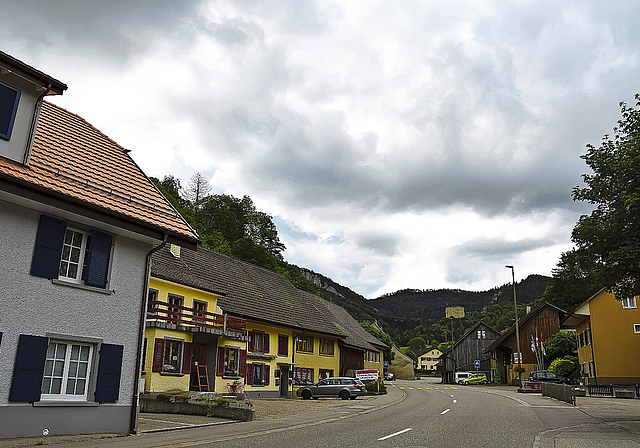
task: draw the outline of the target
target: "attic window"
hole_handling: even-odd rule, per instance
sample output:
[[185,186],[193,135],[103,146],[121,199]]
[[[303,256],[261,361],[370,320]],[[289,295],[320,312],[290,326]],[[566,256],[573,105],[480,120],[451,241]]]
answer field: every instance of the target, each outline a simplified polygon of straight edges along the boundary
[[0,137],[9,141],[11,134],[20,97],[20,91],[12,87],[0,82]]

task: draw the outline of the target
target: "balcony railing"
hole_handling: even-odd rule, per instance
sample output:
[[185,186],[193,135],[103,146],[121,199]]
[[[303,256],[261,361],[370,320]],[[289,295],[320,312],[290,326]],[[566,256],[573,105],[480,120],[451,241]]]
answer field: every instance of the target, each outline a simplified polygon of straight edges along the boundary
[[218,314],[159,301],[149,301],[147,308],[147,321],[164,321],[185,326],[212,328],[227,332],[246,333],[246,320],[230,316],[226,314]]

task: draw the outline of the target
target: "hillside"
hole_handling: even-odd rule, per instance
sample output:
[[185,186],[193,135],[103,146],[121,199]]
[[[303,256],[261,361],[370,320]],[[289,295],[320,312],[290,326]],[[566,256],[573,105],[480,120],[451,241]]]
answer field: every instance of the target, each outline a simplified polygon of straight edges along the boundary
[[[465,312],[482,311],[489,305],[507,300],[513,300],[512,284],[507,284],[485,291],[477,292],[455,289],[423,290],[407,289],[388,294],[370,301],[376,309],[396,317],[405,319],[414,318],[433,320],[439,320],[445,316],[445,307],[450,306],[461,306],[465,308]],[[532,275],[515,285],[518,304],[528,304],[532,303],[541,297],[552,278],[539,275]]]

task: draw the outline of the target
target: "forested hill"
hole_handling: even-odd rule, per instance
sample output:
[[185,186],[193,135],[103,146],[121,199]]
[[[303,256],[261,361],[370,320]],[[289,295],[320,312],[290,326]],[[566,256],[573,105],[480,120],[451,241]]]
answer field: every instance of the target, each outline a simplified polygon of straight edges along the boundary
[[[408,319],[415,318],[427,320],[438,320],[445,316],[445,307],[450,306],[461,306],[465,308],[465,312],[482,311],[490,305],[507,300],[512,300],[512,284],[507,284],[485,291],[477,292],[454,289],[424,290],[408,289],[401,290],[369,301],[376,309],[400,319]],[[517,300],[519,304],[529,304],[539,300],[552,278],[540,275],[531,275],[517,284]]]

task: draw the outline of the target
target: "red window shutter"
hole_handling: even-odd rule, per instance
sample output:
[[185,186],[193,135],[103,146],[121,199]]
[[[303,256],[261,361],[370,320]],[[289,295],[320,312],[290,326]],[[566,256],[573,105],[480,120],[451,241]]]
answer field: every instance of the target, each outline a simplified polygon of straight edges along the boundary
[[192,347],[192,343],[185,342],[184,344],[183,357],[182,363],[183,361],[182,372],[188,374],[189,374],[191,370],[191,359]]
[[254,383],[254,367],[253,363],[247,364],[246,384],[251,385],[255,384]]
[[165,340],[162,338],[155,338],[155,346],[154,351],[152,371],[155,372],[160,372],[163,370],[164,354],[164,350]]
[[288,336],[284,335],[278,335],[278,355],[288,356]]
[[239,353],[240,353],[239,362],[239,375],[243,378],[246,374],[246,350],[240,350]]
[[270,382],[270,365],[265,365],[264,367],[265,385],[268,386]]
[[255,336],[256,336],[254,332],[253,331],[249,331],[248,335],[248,339],[247,346],[248,351],[254,351],[254,346]]
[[219,347],[218,350],[217,358],[216,375],[220,376],[224,375],[225,365],[224,367],[225,361],[225,348],[223,347]]
[[270,338],[268,333],[265,333],[264,336],[264,353],[269,353],[270,350],[269,343]]

